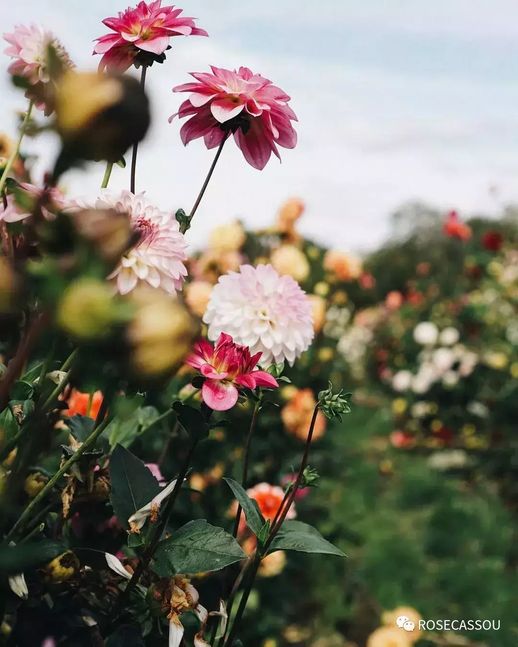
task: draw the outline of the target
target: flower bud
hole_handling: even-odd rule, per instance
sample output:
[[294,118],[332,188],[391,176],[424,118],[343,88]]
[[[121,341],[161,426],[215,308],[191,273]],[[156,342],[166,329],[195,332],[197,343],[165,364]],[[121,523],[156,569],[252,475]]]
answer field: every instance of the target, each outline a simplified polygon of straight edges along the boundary
[[91,278],[84,278],[76,281],[68,287],[58,305],[57,320],[61,328],[71,335],[82,340],[90,340],[106,336],[114,319],[113,295],[107,283]]
[[133,350],[132,362],[136,370],[142,375],[148,377],[156,377],[171,371],[180,364],[189,351],[197,331],[195,324],[184,305],[159,291],[143,289],[133,293],[133,299],[136,304],[136,312],[128,330],[128,337]]
[[104,160],[111,162],[117,162],[129,147],[143,139],[150,123],[149,103],[146,94],[137,80],[129,76],[111,74],[81,73],[69,71],[63,77],[58,85],[56,93],[56,125],[63,142],[63,149],[57,162],[54,174],[56,178],[77,159]]
[[318,403],[320,409],[328,419],[337,418],[340,422],[343,415],[351,412],[349,401],[350,394],[343,394],[342,390],[333,395],[332,385],[330,382],[328,389],[321,391],[318,396]]
[[34,498],[44,487],[48,481],[48,477],[39,472],[37,472],[27,476],[25,480],[24,489],[29,498]]

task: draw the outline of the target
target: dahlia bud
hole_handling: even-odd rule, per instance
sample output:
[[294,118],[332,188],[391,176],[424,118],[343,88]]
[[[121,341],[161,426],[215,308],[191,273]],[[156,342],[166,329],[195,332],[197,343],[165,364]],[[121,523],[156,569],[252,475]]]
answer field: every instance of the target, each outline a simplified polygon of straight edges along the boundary
[[318,396],[318,405],[320,409],[328,419],[337,418],[340,422],[342,419],[342,415],[349,413],[351,410],[349,402],[350,393],[344,394],[342,390],[333,395],[332,384],[330,381],[328,389],[321,391]]
[[29,498],[34,498],[44,487],[48,481],[48,477],[39,472],[31,474],[25,479],[24,489]]
[[136,370],[142,375],[148,377],[157,377],[174,370],[182,361],[189,351],[197,332],[196,326],[188,311],[183,304],[160,291],[143,289],[133,293],[133,299],[136,304],[136,312],[128,330],[128,338],[133,349],[132,362]]
[[98,251],[100,256],[108,262],[117,261],[128,248],[131,242],[133,231],[128,214],[122,213],[112,209],[83,209],[72,214],[76,229],[81,236],[92,243]]
[[64,75],[57,88],[56,97],[56,125],[63,142],[63,147],[53,175],[57,177],[78,159],[118,161],[129,147],[143,139],[150,123],[149,103],[146,94],[137,80],[129,76],[111,74],[81,73],[69,71]]
[[90,340],[106,336],[110,326],[114,321],[115,317],[113,296],[108,284],[102,281],[91,278],[82,278],[71,284],[67,289],[58,305],[57,316],[58,323],[63,330],[75,337],[82,340]]

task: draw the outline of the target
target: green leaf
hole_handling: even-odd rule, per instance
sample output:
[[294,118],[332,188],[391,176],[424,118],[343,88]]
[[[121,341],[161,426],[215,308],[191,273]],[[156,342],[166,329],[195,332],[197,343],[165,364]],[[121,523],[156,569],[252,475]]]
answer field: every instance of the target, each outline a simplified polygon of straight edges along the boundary
[[92,432],[94,428],[95,422],[92,418],[77,414],[67,420],[67,425],[73,437],[80,442],[84,442]]
[[200,410],[178,401],[174,403],[173,408],[177,415],[180,425],[191,435],[195,435],[201,438],[207,436],[210,428],[207,421]]
[[155,407],[148,406],[141,407],[122,417],[117,417],[109,426],[107,430],[109,443],[113,447],[118,444],[128,448],[136,439],[159,415]]
[[224,480],[228,485],[242,508],[246,518],[248,526],[253,533],[257,536],[259,536],[265,523],[265,520],[260,512],[256,501],[252,500],[241,485],[233,479],[229,478],[224,478]]
[[144,463],[121,445],[117,445],[110,458],[111,493],[110,497],[114,512],[118,519],[124,527],[128,528],[128,518],[150,501],[160,492],[160,487],[158,482]]
[[154,569],[160,577],[168,577],[178,573],[185,574],[193,574],[219,570],[247,557],[237,542],[231,535],[221,528],[213,526],[205,520],[195,520],[188,523],[175,532],[172,537],[161,542],[155,554],[155,562]]
[[292,550],[300,552],[335,555],[342,557],[346,556],[342,551],[326,540],[322,536],[316,529],[309,525],[299,521],[289,520],[284,522],[278,533],[274,539],[268,552],[271,553],[280,550]]
[[66,550],[65,546],[58,542],[48,540],[44,540],[39,542],[30,542],[14,546],[10,546],[4,543],[0,548],[0,574],[5,575],[20,573],[24,571],[32,569],[48,562]]

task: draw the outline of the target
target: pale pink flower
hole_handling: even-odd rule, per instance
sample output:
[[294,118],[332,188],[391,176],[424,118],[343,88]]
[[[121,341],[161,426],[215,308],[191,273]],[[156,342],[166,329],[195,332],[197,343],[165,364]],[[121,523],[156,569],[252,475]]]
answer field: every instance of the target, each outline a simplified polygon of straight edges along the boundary
[[129,68],[134,62],[138,62],[138,57],[151,55],[150,61],[156,60],[162,62],[162,56],[169,47],[171,36],[208,35],[206,31],[195,26],[194,18],[181,16],[183,10],[174,6],[161,6],[163,0],[157,0],[150,3],[142,1],[134,8],[128,8],[123,12],[119,12],[118,16],[104,19],[103,24],[114,32],[97,38],[97,43],[94,49],[94,54],[102,54],[100,68],[110,67],[124,70]]
[[186,363],[198,370],[205,379],[202,388],[202,397],[205,404],[213,410],[222,411],[232,408],[237,402],[239,395],[239,388],[248,388],[253,389],[257,387],[278,388],[277,380],[267,372],[255,368],[262,353],[252,355],[247,347],[235,343],[230,335],[221,333],[215,347],[204,339],[195,343],[194,352],[187,358]]
[[297,135],[290,121],[297,121],[297,117],[288,104],[290,97],[282,90],[267,79],[245,67],[241,67],[236,71],[211,66],[212,73],[191,73],[197,81],[172,88],[174,92],[191,92],[189,98],[181,104],[178,114],[180,118],[191,117],[181,127],[181,137],[184,145],[197,138],[202,137],[208,149],[217,147],[228,134],[232,132],[236,143],[241,150],[245,158],[254,168],[263,169],[270,158],[272,152],[280,159],[278,147],[294,148],[297,142]]
[[123,256],[119,265],[107,278],[115,279],[119,294],[127,294],[140,284],[146,284],[154,288],[160,288],[166,292],[173,295],[180,291],[187,273],[185,262],[187,258],[185,250],[187,245],[172,211],[162,211],[150,203],[143,192],[136,195],[124,189],[118,196],[103,194],[95,201],[95,208],[104,209],[113,209],[121,213],[129,214],[133,227],[140,237],[137,243]]
[[13,59],[8,69],[9,73],[14,76],[20,76],[27,80],[30,85],[34,87],[34,92],[29,89],[27,93],[28,98],[35,99],[38,108],[45,109],[45,104],[41,99],[42,93],[41,88],[51,81],[49,70],[49,47],[52,47],[64,67],[72,67],[73,65],[66,51],[62,45],[52,33],[35,25],[17,25],[13,33],[6,33],[2,35],[9,45],[3,52]]
[[[15,196],[11,193],[6,195],[6,206],[4,207],[3,199],[0,203],[0,222],[13,223],[21,221],[31,216],[31,212],[24,209],[17,204],[15,200]],[[47,207],[43,207],[41,211],[45,218],[52,219],[53,211],[65,208],[65,199],[63,194],[58,188],[54,187],[49,191]],[[20,183],[19,186],[22,189],[36,202],[44,190],[30,183]]]
[[233,337],[235,341],[249,347],[251,353],[262,352],[260,362],[263,366],[287,360],[291,365],[309,346],[314,336],[311,301],[293,278],[287,275],[280,276],[272,266],[259,264],[256,268],[250,265],[241,265],[240,270],[220,277],[218,283],[214,286],[204,319],[205,323],[209,324],[208,333],[209,339],[214,340],[224,331]]

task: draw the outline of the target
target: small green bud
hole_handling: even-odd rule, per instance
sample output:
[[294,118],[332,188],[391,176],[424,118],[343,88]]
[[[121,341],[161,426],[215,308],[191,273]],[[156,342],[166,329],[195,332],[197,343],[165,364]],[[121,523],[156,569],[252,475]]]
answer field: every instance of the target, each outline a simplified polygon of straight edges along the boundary
[[330,381],[328,389],[321,391],[318,396],[318,405],[320,409],[327,418],[330,419],[337,418],[340,422],[344,414],[350,413],[351,409],[349,402],[350,393],[345,393],[341,390],[334,395],[332,384]]
[[300,486],[301,488],[306,487],[318,487],[318,482],[320,477],[316,469],[312,468],[311,466],[307,466],[303,473],[302,480]]

